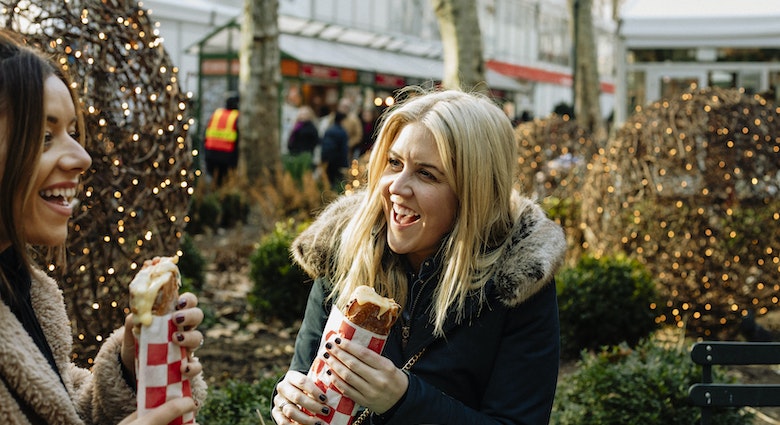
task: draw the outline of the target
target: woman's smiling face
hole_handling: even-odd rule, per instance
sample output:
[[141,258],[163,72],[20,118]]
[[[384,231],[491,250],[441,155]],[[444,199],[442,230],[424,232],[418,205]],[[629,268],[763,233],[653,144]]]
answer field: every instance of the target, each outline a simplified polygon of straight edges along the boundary
[[24,211],[28,213],[22,218],[29,241],[35,244],[53,246],[61,244],[65,241],[67,234],[67,225],[72,213],[80,175],[91,165],[91,158],[78,140],[76,114],[70,93],[64,83],[55,76],[49,76],[44,83],[45,134],[43,142],[44,146],[34,178],[35,184],[35,191]]
[[452,230],[456,220],[458,200],[445,175],[438,148],[430,131],[420,124],[409,124],[401,130],[388,152],[388,161],[379,183],[380,189],[383,196],[383,207],[387,224],[387,238],[390,249],[395,253],[405,255],[416,271],[424,260],[435,253],[443,237]]

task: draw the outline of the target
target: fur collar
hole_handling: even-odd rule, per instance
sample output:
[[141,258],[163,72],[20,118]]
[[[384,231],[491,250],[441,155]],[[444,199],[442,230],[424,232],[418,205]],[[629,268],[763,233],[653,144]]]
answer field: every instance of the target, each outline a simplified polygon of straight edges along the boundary
[[[547,217],[541,207],[529,199],[516,194],[513,198],[513,212],[515,216],[515,223],[510,243],[506,246],[499,262],[501,265],[493,275],[493,285],[499,299],[506,305],[511,307],[520,304],[537,292],[553,279],[555,273],[564,261],[566,242],[562,228]],[[343,195],[328,205],[314,222],[295,239],[291,247],[291,252],[295,261],[313,278],[323,275],[329,270],[340,235],[365,195],[365,191],[352,195]]]

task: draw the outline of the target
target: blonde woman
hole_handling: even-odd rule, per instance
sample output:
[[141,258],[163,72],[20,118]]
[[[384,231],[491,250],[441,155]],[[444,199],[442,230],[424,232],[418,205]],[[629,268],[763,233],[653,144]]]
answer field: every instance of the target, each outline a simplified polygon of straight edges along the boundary
[[[559,357],[559,324],[553,275],[562,262],[566,243],[561,228],[546,217],[540,207],[512,190],[516,163],[513,128],[501,109],[484,96],[456,91],[439,91],[411,96],[385,116],[369,163],[367,188],[361,193],[343,196],[325,209],[313,225],[298,237],[292,248],[294,257],[315,280],[288,373],[276,386],[272,415],[278,424],[316,424],[319,420],[304,411],[328,413],[324,395],[305,374],[313,361],[331,305],[343,306],[354,287],[365,283],[402,304],[403,312],[391,331],[381,356],[340,337],[328,341],[325,361],[342,393],[371,411],[367,423],[382,424],[547,424],[556,387]],[[411,367],[403,367],[412,357],[417,359]]]

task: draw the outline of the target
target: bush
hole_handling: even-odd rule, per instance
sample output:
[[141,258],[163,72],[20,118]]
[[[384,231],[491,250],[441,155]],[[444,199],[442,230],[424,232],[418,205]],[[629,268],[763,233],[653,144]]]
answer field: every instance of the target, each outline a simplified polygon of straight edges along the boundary
[[198,248],[194,243],[192,237],[186,233],[182,236],[180,247],[182,254],[179,260],[178,265],[182,278],[183,289],[195,292],[200,292],[203,288],[205,277],[204,271],[205,261]]
[[596,258],[591,256],[584,256],[574,267],[562,269],[556,277],[560,312],[562,353],[564,357],[575,358],[582,349],[596,350],[604,346],[610,346],[625,342],[632,346],[656,328],[655,314],[651,307],[656,301],[657,295],[653,280],[650,275],[638,261],[621,256]]
[[207,228],[216,228],[219,222],[222,210],[219,198],[215,193],[197,193],[192,195],[189,211],[189,216],[190,220],[186,229],[189,233],[196,234],[202,233]]
[[285,155],[282,159],[284,168],[294,179],[297,185],[301,186],[303,182],[303,178],[304,174],[312,172],[312,155],[307,152],[296,155]]
[[277,223],[273,232],[263,238],[260,244],[250,257],[250,278],[255,283],[249,295],[249,303],[259,316],[277,318],[289,324],[302,317],[311,285],[311,280],[299,266],[293,263],[290,257],[289,249],[292,242],[301,229],[296,229],[292,220]]
[[220,222],[222,227],[229,228],[236,226],[239,223],[245,223],[249,214],[250,209],[248,201],[245,195],[237,189],[232,189],[220,194],[220,200],[222,212]]
[[[559,383],[552,414],[551,424],[558,425],[690,425],[698,422],[700,415],[700,409],[689,404],[687,397],[688,388],[701,379],[701,367],[693,363],[687,350],[668,348],[650,340],[644,340],[633,350],[624,345],[603,350],[597,354],[589,354],[584,352],[575,372],[563,378]],[[725,409],[716,409],[713,413],[712,424],[717,425],[752,424],[752,415],[735,408]],[[715,381],[734,382],[721,369],[713,369]]]
[[205,404],[200,410],[197,416],[197,423],[212,425],[256,425],[261,423],[261,417],[269,424],[273,423],[270,416],[270,403],[274,388],[281,375],[266,378],[253,382],[247,382],[236,380],[229,380],[221,388],[210,388]]

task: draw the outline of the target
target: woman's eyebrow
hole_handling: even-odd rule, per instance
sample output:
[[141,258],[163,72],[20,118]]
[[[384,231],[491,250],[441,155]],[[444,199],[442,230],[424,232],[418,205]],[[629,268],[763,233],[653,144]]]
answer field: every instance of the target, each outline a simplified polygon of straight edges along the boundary
[[[430,168],[432,169],[439,174],[443,175],[444,173],[443,172],[438,166],[431,163],[423,162],[413,162],[413,164],[419,167]],[[401,157],[398,153],[391,149],[389,149],[388,152],[388,157],[392,157],[399,158]]]

